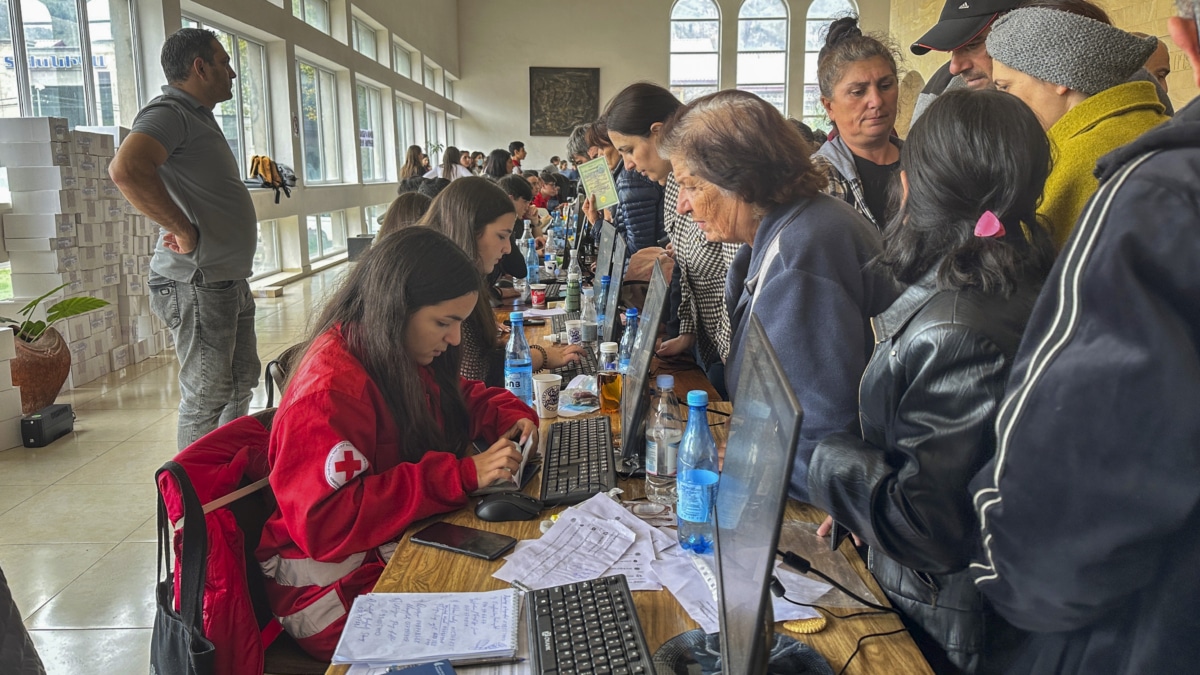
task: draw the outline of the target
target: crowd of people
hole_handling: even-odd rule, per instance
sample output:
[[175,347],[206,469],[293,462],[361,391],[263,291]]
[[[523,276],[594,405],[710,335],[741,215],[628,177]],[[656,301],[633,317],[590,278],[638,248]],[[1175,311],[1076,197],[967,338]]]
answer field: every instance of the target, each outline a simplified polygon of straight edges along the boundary
[[[815,132],[749,91],[723,90],[683,103],[664,87],[642,81],[626,87],[541,170],[528,170],[520,141],[486,154],[447,147],[435,167],[417,145],[407,151],[400,188],[374,243],[323,310],[297,362],[270,431],[271,484],[279,504],[257,548],[274,614],[299,644],[318,658],[329,659],[354,596],[371,588],[404,530],[417,519],[464,507],[469,492],[518,468],[515,443],[537,434],[537,416],[499,385],[504,335],[489,302],[511,293],[504,280],[526,274],[514,241],[541,236],[546,217],[575,191],[573,166],[603,156],[619,193],[619,206],[605,212],[582,200],[586,237],[608,221],[625,240],[630,257],[646,251],[673,259],[671,309],[656,350],[661,359],[692,358],[721,395],[736,397],[749,316],[758,315],[805,412],[789,494],[830,513],[818,535],[842,525],[867,552],[868,565],[936,673],[1176,673],[1196,667],[1195,603],[1200,591],[1200,421],[1200,103],[1173,110],[1165,96],[1170,63],[1157,39],[1125,32],[1089,0],[952,0],[911,52],[948,54],[949,62],[922,94],[905,139],[898,137],[899,57],[887,36],[864,35],[855,16],[833,20],[818,56],[817,80],[831,132]],[[171,86],[142,112],[113,164],[113,178],[134,204],[166,228],[150,278],[156,309],[174,332],[181,365],[181,448],[247,406],[245,311],[231,312],[249,270],[226,254],[220,228],[237,219],[238,200],[203,205],[181,196],[220,189],[229,146],[202,147],[214,104],[229,96],[229,55],[204,31],[185,29],[168,39],[163,60]],[[1181,0],[1167,27],[1182,56],[1200,74],[1200,0]],[[534,346],[535,371],[579,359],[579,347]],[[472,455],[469,440],[483,438],[489,450]],[[225,340],[218,367],[210,336]]]

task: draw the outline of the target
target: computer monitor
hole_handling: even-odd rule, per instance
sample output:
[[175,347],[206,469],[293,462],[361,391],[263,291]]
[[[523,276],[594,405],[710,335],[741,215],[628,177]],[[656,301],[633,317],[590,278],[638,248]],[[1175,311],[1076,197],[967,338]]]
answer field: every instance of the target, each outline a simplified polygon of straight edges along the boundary
[[617,235],[614,240],[611,259],[612,265],[609,274],[611,281],[605,312],[605,321],[602,327],[602,342],[616,341],[617,328],[620,324],[620,318],[618,312],[622,283],[626,265],[626,244],[623,236]]
[[639,327],[634,343],[631,359],[622,383],[621,416],[621,448],[622,460],[617,470],[623,474],[631,474],[643,468],[645,444],[644,425],[648,402],[646,394],[648,376],[659,326],[668,299],[669,285],[656,259],[642,312],[639,318]]
[[598,286],[598,281],[601,277],[610,275],[613,243],[617,237],[615,227],[606,221],[601,224],[599,241],[597,243],[597,253],[595,278]]
[[742,362],[742,373],[735,396],[727,447],[717,489],[716,512],[716,567],[721,654],[724,674],[765,675],[774,632],[769,591],[788,486],[803,411],[757,316],[751,313]]

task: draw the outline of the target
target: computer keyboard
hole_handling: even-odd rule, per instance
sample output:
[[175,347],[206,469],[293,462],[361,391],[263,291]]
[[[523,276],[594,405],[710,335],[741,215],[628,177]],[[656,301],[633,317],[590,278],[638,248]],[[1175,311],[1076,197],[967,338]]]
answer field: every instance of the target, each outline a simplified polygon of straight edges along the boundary
[[552,316],[551,318],[552,326],[552,332],[559,333],[566,331],[566,321],[573,320],[580,320],[581,316],[581,311],[570,311],[565,314]]
[[546,505],[569,504],[577,503],[617,485],[610,419],[604,416],[555,423],[550,426],[542,463],[541,501]]
[[588,348],[584,346],[583,353],[579,361],[572,361],[551,371],[563,377],[563,388],[572,379],[580,374],[591,375],[595,375],[598,371],[598,361],[596,355]]
[[610,673],[614,675],[653,675],[654,671],[644,634],[624,575],[615,575],[593,580],[532,591],[526,599],[526,615],[533,660],[533,672],[544,675],[566,673]]

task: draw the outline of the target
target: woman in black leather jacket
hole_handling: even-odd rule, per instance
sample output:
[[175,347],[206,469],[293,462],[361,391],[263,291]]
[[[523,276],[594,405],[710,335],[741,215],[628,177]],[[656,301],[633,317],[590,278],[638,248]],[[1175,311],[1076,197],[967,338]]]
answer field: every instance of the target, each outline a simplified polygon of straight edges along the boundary
[[900,157],[904,205],[885,233],[884,252],[877,262],[909,288],[884,312],[871,320],[876,344],[860,385],[860,434],[843,432],[819,442],[810,463],[808,479],[812,502],[870,545],[868,564],[937,673],[1000,673],[1021,635],[992,612],[965,569],[979,549],[979,528],[966,485],[995,452],[994,423],[1012,361],[1037,293],[1052,264],[1055,247],[1034,212],[1050,167],[1050,146],[1035,117],[1017,98],[995,91],[955,91],[939,98],[912,129]]

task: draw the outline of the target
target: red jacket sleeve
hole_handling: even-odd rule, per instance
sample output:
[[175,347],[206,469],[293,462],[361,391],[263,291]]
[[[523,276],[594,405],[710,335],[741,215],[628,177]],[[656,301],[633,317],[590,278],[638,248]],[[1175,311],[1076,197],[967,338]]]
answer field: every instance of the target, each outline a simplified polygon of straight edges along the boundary
[[482,382],[460,378],[462,391],[471,423],[470,438],[498,439],[521,419],[529,419],[536,424],[540,421],[534,410],[504,388],[488,387]]
[[[271,467],[270,482],[276,496],[279,510],[292,541],[311,558],[330,562],[395,540],[415,520],[461,508],[467,502],[467,493],[478,486],[474,464],[469,458],[459,458],[450,452],[427,451],[418,463],[394,462],[398,452],[394,439],[377,438],[381,425],[374,406],[368,401],[340,392],[322,390],[292,401],[274,420],[270,451]],[[343,459],[348,448],[348,442],[363,458]],[[360,472],[339,485],[335,484],[349,472]]]

